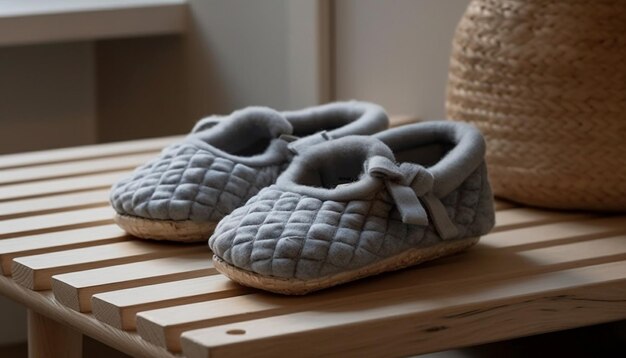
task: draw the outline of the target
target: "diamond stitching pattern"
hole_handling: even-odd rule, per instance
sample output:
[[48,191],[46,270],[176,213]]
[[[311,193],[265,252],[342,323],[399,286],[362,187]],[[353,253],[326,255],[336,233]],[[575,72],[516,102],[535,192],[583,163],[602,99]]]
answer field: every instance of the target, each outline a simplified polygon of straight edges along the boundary
[[[294,193],[282,191],[278,186],[273,185],[262,190],[244,206],[235,210],[221,221],[210,241],[210,245],[215,253],[226,261],[241,268],[261,274],[287,278],[310,279],[364,266],[384,258],[395,255],[411,247],[432,245],[441,240],[432,226],[423,227],[403,224],[391,198],[384,188],[369,201],[358,200],[347,202],[324,201]],[[493,226],[493,211],[491,193],[486,178],[486,170],[483,164],[460,187],[442,199],[451,219],[457,226],[462,237],[481,235]],[[246,245],[250,250],[238,250],[239,245]]]
[[159,157],[137,168],[131,175],[120,181],[113,187],[111,194],[111,203],[118,213],[153,219],[168,220],[218,221],[245,202],[263,188],[273,183],[284,167],[283,163],[274,166],[252,167],[216,156],[212,153],[185,142],[166,147]]

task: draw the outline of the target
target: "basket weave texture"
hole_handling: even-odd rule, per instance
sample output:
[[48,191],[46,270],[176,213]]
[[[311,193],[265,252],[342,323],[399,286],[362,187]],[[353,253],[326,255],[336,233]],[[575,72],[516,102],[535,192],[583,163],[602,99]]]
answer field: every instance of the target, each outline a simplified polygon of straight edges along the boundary
[[496,195],[529,205],[566,209],[588,209],[608,211],[626,210],[626,1],[558,0],[473,0],[457,28],[453,45],[449,76],[446,107],[448,118],[472,123],[482,131],[487,141],[487,158],[493,187]]

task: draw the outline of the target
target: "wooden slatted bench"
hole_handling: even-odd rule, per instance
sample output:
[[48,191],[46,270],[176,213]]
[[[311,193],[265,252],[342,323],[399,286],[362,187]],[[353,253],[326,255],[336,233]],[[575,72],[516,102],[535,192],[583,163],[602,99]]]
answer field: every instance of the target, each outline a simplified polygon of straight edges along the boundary
[[181,137],[163,138],[0,156],[0,292],[29,308],[29,348],[34,356],[81,356],[81,335],[87,335],[130,355],[152,357],[210,357],[295,355],[302,356],[333,355],[403,356],[471,345],[626,318],[626,216],[547,211],[521,207],[501,201],[497,202],[497,227],[468,252],[409,269],[383,275],[303,297],[284,297],[238,286],[214,271],[207,245],[178,245],[135,240],[114,225],[108,202],[108,187],[120,176]]

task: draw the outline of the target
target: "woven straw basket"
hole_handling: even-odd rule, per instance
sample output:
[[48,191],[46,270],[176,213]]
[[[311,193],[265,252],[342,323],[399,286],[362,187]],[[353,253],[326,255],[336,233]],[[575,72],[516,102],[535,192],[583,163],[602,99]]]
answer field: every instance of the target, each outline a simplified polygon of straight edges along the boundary
[[526,204],[554,208],[608,210],[626,210],[626,0],[605,1],[579,0],[473,0],[469,6],[456,31],[451,60],[446,107],[449,118],[473,123],[483,132],[487,140],[487,158],[492,182],[496,195]]

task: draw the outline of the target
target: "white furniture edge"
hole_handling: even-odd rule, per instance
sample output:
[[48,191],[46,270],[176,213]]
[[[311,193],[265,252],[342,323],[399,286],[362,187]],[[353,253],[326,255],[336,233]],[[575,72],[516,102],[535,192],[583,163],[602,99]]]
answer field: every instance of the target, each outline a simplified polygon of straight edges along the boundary
[[187,5],[185,0],[114,0],[102,1],[82,0],[14,1],[2,0],[0,4],[0,46],[5,46],[99,39],[182,33],[186,30],[186,19]]

